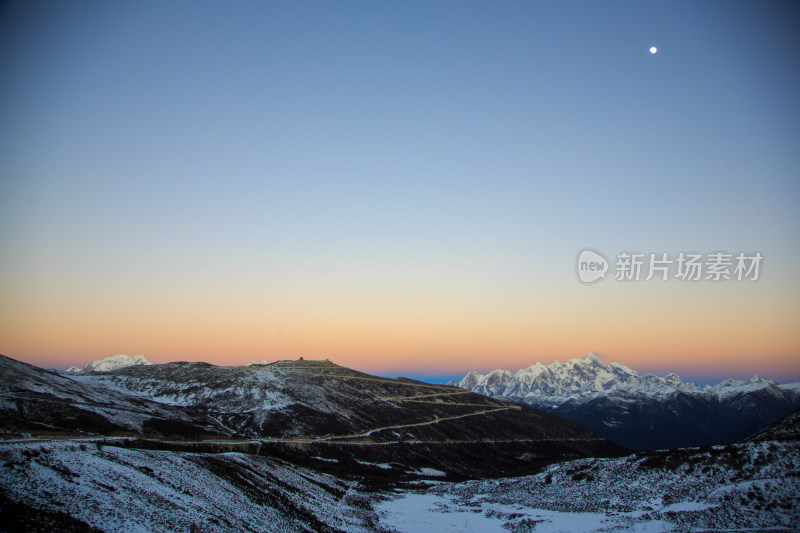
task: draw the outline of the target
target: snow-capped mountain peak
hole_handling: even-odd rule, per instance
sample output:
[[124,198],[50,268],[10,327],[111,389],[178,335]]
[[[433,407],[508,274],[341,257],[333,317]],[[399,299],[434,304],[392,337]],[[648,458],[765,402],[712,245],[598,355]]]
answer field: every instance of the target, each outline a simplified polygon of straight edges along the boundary
[[119,354],[94,361],[81,368],[72,366],[66,370],[73,373],[80,372],[110,371],[131,366],[148,365],[152,364],[142,355],[130,356],[123,354]]
[[618,363],[603,364],[595,353],[591,353],[583,358],[573,358],[564,363],[556,362],[545,365],[539,362],[512,373],[498,369],[484,375],[473,371],[454,385],[489,396],[501,397],[532,406],[582,424],[615,441],[633,449],[701,445],[725,440],[734,441],[786,414],[800,405],[800,383],[779,384],[756,375],[747,380],[729,379],[718,384],[701,387],[694,383],[685,381],[675,372],[662,376],[638,372]]
[[594,352],[590,352],[586,357],[582,358],[575,358],[571,359],[568,363],[575,365],[576,364],[595,364],[593,363],[601,364],[597,356]]
[[638,375],[638,373],[630,368],[624,365],[614,362],[613,362],[608,365],[611,368],[615,369],[620,372],[632,375]]
[[595,353],[589,353],[585,358],[572,358],[564,364],[556,361],[545,366],[540,362],[512,373],[505,370],[494,370],[485,375],[475,372],[470,373],[458,383],[460,387],[488,395],[527,399],[538,398],[549,403],[559,404],[578,396],[583,397],[614,393],[641,395],[652,397],[671,397],[677,393],[706,394],[720,396],[778,386],[775,382],[755,376],[747,380],[728,379],[714,386],[701,387],[691,382],[684,382],[678,374],[670,373],[663,377],[648,374],[642,375],[628,367],[618,363],[603,364]]

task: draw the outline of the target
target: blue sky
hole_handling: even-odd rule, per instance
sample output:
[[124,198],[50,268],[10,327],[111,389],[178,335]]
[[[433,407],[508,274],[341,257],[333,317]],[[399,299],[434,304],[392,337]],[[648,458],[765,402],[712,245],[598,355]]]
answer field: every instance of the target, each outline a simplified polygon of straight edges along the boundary
[[[622,328],[639,301],[664,299],[674,315],[697,298],[710,311],[755,310],[774,318],[773,345],[757,337],[732,358],[752,360],[759,353],[798,370],[798,335],[789,330],[800,316],[798,220],[800,124],[797,12],[792,3],[720,2],[7,2],[0,12],[0,232],[5,266],[2,283],[5,353],[32,361],[69,361],[131,350],[160,361],[196,355],[214,361],[325,353],[363,368],[372,352],[386,371],[408,372],[436,359],[443,374],[473,369],[481,358],[517,367],[604,350],[626,363],[669,359],[669,353],[644,341],[619,347],[592,336],[591,327],[574,343],[537,339],[570,330],[569,307],[597,306],[598,292],[576,285],[571,267],[577,250],[590,246],[606,252],[762,251],[769,274],[756,289],[702,287],[684,298],[674,295],[674,285],[608,294],[610,311]],[[663,325],[697,354],[697,333],[679,317]],[[533,331],[501,324],[531,321],[560,306],[556,326]],[[461,335],[489,323],[485,336],[446,347],[442,337]],[[731,343],[709,348],[709,365],[718,365]],[[190,316],[170,334],[158,328],[176,316]],[[468,369],[460,366],[459,354],[471,346]],[[727,328],[718,323],[708,335],[722,337]],[[733,309],[726,300],[748,291]],[[215,326],[220,336],[197,339]],[[98,328],[106,336],[88,340]]]

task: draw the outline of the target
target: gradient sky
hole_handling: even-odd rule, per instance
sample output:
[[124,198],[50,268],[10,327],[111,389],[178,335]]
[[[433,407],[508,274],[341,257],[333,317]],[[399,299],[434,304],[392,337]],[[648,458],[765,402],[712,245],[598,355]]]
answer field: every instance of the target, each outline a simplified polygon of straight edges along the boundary
[[[0,13],[0,353],[41,366],[65,367],[120,353],[143,354],[154,362],[198,359],[222,365],[305,356],[382,374],[452,375],[581,357],[592,351],[641,371],[724,377],[759,374],[784,381],[800,378],[800,65],[800,19],[793,2],[114,2],[77,0],[73,2],[6,1]],[[574,258],[586,246],[613,257],[619,252],[762,252],[764,262],[757,282],[577,282]]]

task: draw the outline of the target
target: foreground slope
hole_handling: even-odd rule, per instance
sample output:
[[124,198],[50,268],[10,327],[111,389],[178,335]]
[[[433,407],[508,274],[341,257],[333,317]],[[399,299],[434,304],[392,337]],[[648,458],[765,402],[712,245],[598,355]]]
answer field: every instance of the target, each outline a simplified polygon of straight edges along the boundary
[[0,393],[4,432],[28,433],[52,431],[110,435],[123,431],[149,438],[149,442],[136,441],[116,442],[119,446],[199,450],[198,446],[165,441],[199,442],[221,437],[259,442],[258,452],[310,464],[319,457],[330,471],[359,460],[376,463],[396,463],[423,468],[435,468],[455,478],[501,475],[536,469],[552,460],[619,453],[621,448],[581,426],[531,408],[446,386],[371,376],[324,361],[295,361],[244,367],[219,367],[203,363],[178,363],[128,367],[110,371],[63,376],[2,357],[5,378]]
[[238,532],[355,531],[371,530],[368,515],[361,510],[360,496],[354,490],[354,481],[340,479],[279,460],[238,453],[218,454],[200,454],[152,450],[134,450],[88,443],[48,442],[44,443],[0,444],[0,507],[5,531],[100,531],[115,532],[148,531],[171,532],[202,531]]
[[800,418],[797,412],[750,441],[734,444],[672,450],[641,452],[623,458],[607,459],[584,459],[552,465],[537,475],[495,480],[483,480],[437,485],[424,492],[405,492],[394,499],[375,505],[382,525],[404,532],[467,530],[536,532],[581,531],[795,531],[800,517]]
[[[195,453],[183,451],[129,449],[88,441],[0,442],[0,513],[5,531],[82,531],[245,532],[322,531],[373,532],[480,531],[486,532],[629,531],[795,531],[800,518],[800,430],[796,416],[752,442],[691,449],[638,453],[627,457],[610,459],[582,459],[551,465],[539,474],[512,478],[456,482],[432,482],[415,489],[374,490],[356,470],[333,476],[280,459],[241,453]],[[394,466],[375,464],[378,469],[391,468],[389,476],[395,474]]]

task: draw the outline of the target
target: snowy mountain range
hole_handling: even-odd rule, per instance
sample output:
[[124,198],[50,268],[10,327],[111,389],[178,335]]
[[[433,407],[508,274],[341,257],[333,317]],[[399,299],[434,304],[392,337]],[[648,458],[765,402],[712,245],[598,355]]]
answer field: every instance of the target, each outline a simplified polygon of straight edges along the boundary
[[657,398],[666,398],[679,393],[703,395],[717,399],[766,388],[774,388],[800,394],[800,382],[783,385],[762,378],[756,375],[747,380],[727,379],[716,385],[701,387],[691,382],[684,382],[678,374],[670,373],[663,377],[652,375],[641,375],[628,367],[617,363],[602,364],[594,353],[589,353],[584,359],[572,359],[565,363],[554,362],[546,366],[538,362],[530,367],[514,372],[498,369],[485,374],[470,372],[459,382],[451,382],[450,384],[489,396],[501,396],[513,398],[528,398],[557,405],[576,399],[586,399],[614,392],[623,392]]
[[119,354],[91,362],[82,367],[71,366],[65,371],[71,373],[88,372],[104,372],[111,371],[131,366],[146,365],[152,365],[143,355],[129,356],[125,354]]
[[[630,453],[583,427],[525,406],[452,387],[363,374],[325,361],[288,361],[245,367],[218,367],[200,362],[128,366],[112,371],[69,373],[47,371],[0,355],[0,514],[4,531],[201,531],[218,532],[261,531],[397,532],[444,531],[791,531],[800,519],[800,411],[744,441],[732,444]],[[770,386],[730,382],[725,388],[739,392],[715,396],[738,400],[724,405],[739,420],[743,405]],[[582,381],[610,385],[609,380],[590,376],[595,360],[573,362]],[[617,388],[594,399],[605,408],[602,400],[627,391]],[[674,397],[694,397],[680,390]],[[627,407],[636,413],[637,400]]]
[[683,381],[679,375],[671,373],[663,377],[641,374],[619,363],[602,364],[593,352],[582,359],[572,359],[566,363],[536,364],[516,372],[498,369],[485,374],[470,372],[461,381],[449,383],[484,395],[517,401],[580,423],[629,448],[646,449],[734,442],[767,426],[800,406],[800,383],[780,384],[755,376],[747,380],[727,379],[713,386],[701,387],[694,383]]

